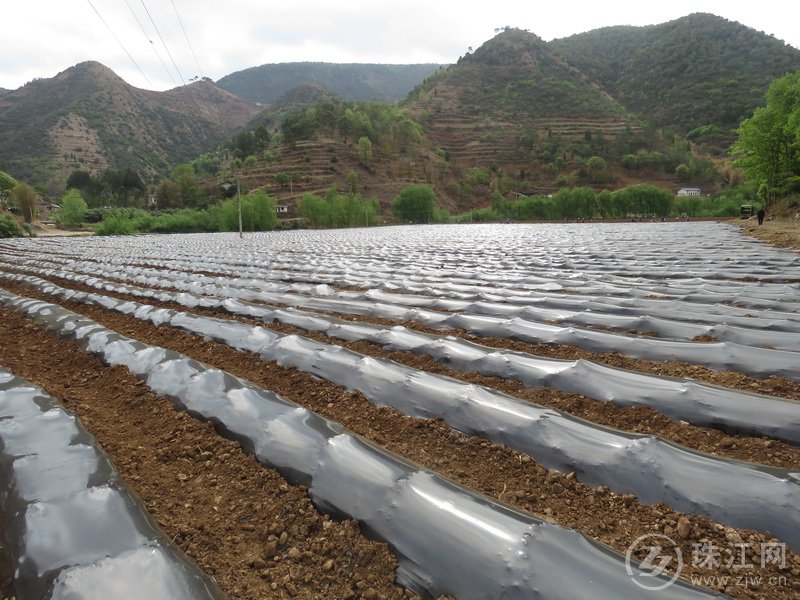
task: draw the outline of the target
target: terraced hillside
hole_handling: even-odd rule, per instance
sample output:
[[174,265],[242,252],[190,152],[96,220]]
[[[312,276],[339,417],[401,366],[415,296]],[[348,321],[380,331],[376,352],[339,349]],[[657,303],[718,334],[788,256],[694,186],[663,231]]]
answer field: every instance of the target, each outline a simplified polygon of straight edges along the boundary
[[[322,138],[313,140],[303,140],[290,144],[282,144],[274,149],[271,160],[261,160],[256,165],[242,168],[241,181],[245,190],[264,189],[280,204],[286,205],[289,210],[288,216],[296,216],[296,206],[303,194],[308,193],[324,196],[327,191],[334,187],[341,191],[350,189],[347,176],[352,172],[358,176],[357,191],[364,196],[378,198],[384,215],[391,214],[390,203],[407,184],[426,182],[426,172],[433,168],[428,162],[407,157],[389,158],[378,148],[367,166],[359,158],[354,144],[340,139]],[[276,177],[280,172],[290,176],[290,182],[283,184],[278,183]],[[431,162],[435,164],[443,162],[433,157]]]
[[[406,227],[254,234],[65,239],[23,239],[0,242],[0,364],[69,407],[108,454],[125,483],[140,497],[155,524],[232,598],[293,597],[539,597],[752,598],[794,599],[800,592],[800,482],[799,360],[800,260],[793,252],[767,247],[725,224],[677,223]],[[76,500],[51,488],[46,502],[7,484],[9,471],[19,479],[33,468],[28,456],[5,456],[0,478],[23,521]],[[55,564],[46,572],[32,568],[39,548],[13,536],[5,541],[20,586],[48,580],[72,581],[68,566]],[[0,413],[19,414],[18,395],[10,399],[0,375]],[[0,418],[0,438],[13,442],[21,419]],[[85,573],[125,585],[110,563]],[[106,543],[127,548],[121,528]]]
[[612,140],[622,132],[635,133],[641,127],[614,99],[551,50],[547,44],[533,34],[519,30],[507,30],[466,56],[457,64],[428,78],[409,105],[425,128],[432,145],[447,152],[451,161],[466,167],[501,165],[508,171],[530,170],[534,152],[555,139],[565,143],[595,135]]

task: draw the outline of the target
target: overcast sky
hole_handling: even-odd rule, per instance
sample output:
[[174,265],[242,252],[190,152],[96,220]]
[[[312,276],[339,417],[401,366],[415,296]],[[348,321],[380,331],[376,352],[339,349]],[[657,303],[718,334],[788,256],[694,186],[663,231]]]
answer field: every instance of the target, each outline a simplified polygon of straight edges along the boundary
[[0,87],[14,89],[37,77],[51,77],[69,67],[86,60],[96,60],[108,66],[129,83],[144,89],[166,90],[201,75],[216,80],[235,71],[268,63],[303,61],[389,63],[453,63],[470,47],[476,48],[495,35],[495,29],[506,25],[529,30],[547,40],[612,25],[645,25],[665,22],[695,12],[710,12],[764,32],[800,49],[800,3],[795,0],[672,0],[666,1],[560,0],[402,0],[2,0],[3,27],[0,33]]

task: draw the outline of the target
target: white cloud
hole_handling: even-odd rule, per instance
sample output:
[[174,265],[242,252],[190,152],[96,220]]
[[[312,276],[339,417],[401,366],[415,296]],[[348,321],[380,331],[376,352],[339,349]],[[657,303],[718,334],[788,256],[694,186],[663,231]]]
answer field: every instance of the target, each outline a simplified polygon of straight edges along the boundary
[[[547,40],[610,25],[653,25],[695,12],[710,12],[777,36],[800,49],[800,31],[797,27],[800,5],[792,2],[767,0],[757,3],[734,0],[674,0],[662,3],[623,0],[554,2],[508,0],[482,1],[361,0],[272,2],[200,0],[32,0],[8,3],[3,9],[5,27],[0,40],[0,87],[15,88],[36,77],[49,77],[84,60],[98,60],[133,85],[151,89],[167,89],[181,83],[172,63],[172,58],[184,79],[200,74],[216,80],[232,72],[266,63],[301,61],[412,63],[418,62],[453,63],[470,47],[476,48],[494,35],[494,29],[508,25],[527,29]],[[198,69],[175,13],[172,2],[178,10],[202,71]],[[163,46],[142,5],[146,5],[168,48]],[[146,36],[131,14],[131,8],[147,32]],[[108,25],[107,29],[92,8],[94,6]]]

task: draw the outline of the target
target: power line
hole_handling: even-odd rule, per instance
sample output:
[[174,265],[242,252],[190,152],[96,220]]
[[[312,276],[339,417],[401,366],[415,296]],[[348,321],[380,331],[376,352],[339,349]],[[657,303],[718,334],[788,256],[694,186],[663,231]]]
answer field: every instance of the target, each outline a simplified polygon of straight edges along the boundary
[[178,85],[174,77],[163,60],[154,43],[150,38],[150,36],[145,29],[135,12],[132,8],[128,0],[125,0],[125,2],[148,42],[151,46],[154,51],[173,84],[174,85]]
[[189,37],[183,24],[181,18],[175,5],[174,0],[171,0],[171,2],[177,18],[182,30],[188,46],[189,47],[193,57],[198,70],[198,76],[202,76],[202,69],[201,69],[194,50],[190,41]]
[[185,86],[186,82],[177,66],[174,59],[171,54],[152,17],[143,0],[141,0],[142,5],[144,8],[154,28],[176,71],[179,77]]
[[152,84],[149,79],[142,70],[122,43],[108,24],[90,0],[87,1],[92,9],[117,42],[134,65],[150,86],[152,87]]

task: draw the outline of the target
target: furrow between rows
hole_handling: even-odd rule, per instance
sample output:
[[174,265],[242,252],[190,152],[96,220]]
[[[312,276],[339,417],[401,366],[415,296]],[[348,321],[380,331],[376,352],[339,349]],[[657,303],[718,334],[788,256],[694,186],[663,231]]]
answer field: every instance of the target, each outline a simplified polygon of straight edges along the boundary
[[[411,420],[389,409],[374,407],[358,394],[351,394],[290,369],[285,369],[213,342],[199,340],[193,336],[159,327],[147,326],[132,318],[85,306],[84,311],[124,333],[181,351],[253,380],[261,385],[298,399],[323,414],[327,412],[350,428],[420,463],[458,480],[465,480],[475,488],[495,497],[499,496],[521,507],[538,512],[548,519],[556,519],[571,527],[575,526],[621,550],[641,533],[661,530],[672,534],[682,530],[686,535],[682,540],[690,557],[692,543],[704,538],[717,540],[724,546],[735,531],[696,516],[680,514],[663,505],[641,505],[631,496],[613,494],[602,488],[594,489],[575,482],[573,475],[551,472],[513,451],[484,441],[461,436],[438,422]],[[768,536],[748,531],[738,531],[742,539],[767,541]],[[338,397],[345,401],[333,401]]]

